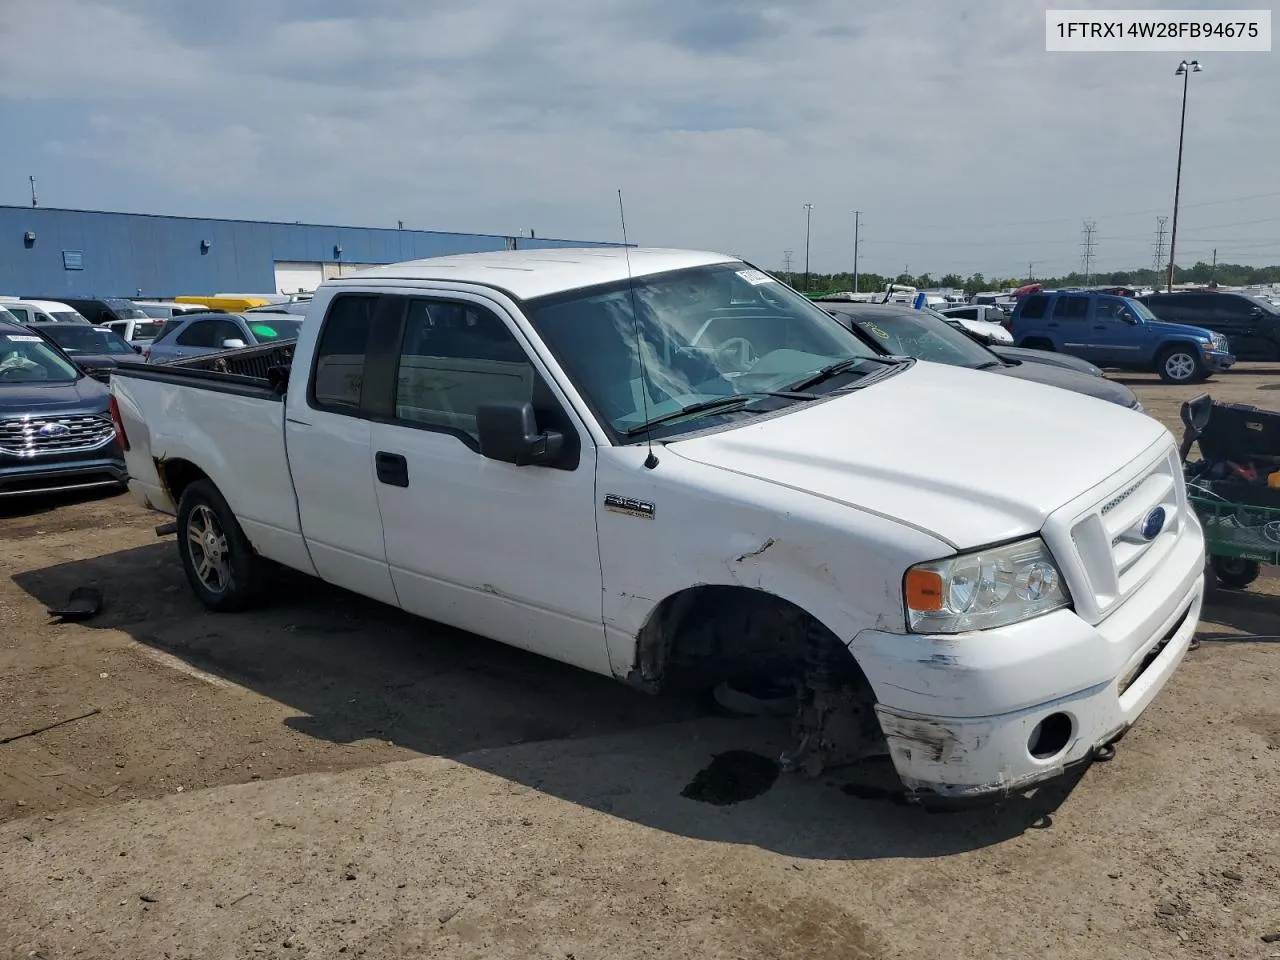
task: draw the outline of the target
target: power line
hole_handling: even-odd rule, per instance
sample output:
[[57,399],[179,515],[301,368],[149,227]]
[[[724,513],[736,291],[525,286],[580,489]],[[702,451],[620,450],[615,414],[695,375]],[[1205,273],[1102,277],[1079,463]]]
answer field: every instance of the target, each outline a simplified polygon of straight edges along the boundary
[[[1071,217],[1042,220],[981,224],[924,224],[918,225],[920,229],[977,229],[1032,225],[1042,225],[1073,222]],[[1179,205],[1183,209],[1196,208],[1277,197],[1280,197],[1280,190],[1271,192]],[[1163,209],[1148,209],[1146,210],[1107,214],[1094,218],[1100,220],[1107,220],[1161,214]]]

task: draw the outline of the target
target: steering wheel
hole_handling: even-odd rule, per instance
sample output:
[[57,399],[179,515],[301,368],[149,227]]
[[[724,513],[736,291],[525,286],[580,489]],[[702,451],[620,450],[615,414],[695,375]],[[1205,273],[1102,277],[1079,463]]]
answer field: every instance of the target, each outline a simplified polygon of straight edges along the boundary
[[753,344],[745,338],[740,336],[726,339],[717,347],[716,354],[719,361],[735,364],[738,370],[745,372],[755,365],[758,359]]

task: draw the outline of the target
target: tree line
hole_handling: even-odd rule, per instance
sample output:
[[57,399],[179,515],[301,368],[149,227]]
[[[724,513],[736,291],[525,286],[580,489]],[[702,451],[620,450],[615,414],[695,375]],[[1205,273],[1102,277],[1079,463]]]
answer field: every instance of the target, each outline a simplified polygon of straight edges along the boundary
[[[882,292],[889,283],[913,286],[921,289],[942,288],[963,289],[967,295],[985,291],[1014,288],[1030,282],[1042,283],[1047,287],[1094,286],[1132,286],[1163,287],[1167,278],[1165,271],[1156,272],[1149,267],[1129,270],[1091,273],[1088,277],[1079,271],[1056,277],[1013,278],[996,276],[988,277],[979,272],[966,277],[951,273],[936,277],[931,274],[886,276],[874,273],[859,273],[857,293]],[[1239,286],[1280,283],[1280,266],[1253,267],[1244,265],[1221,263],[1214,265],[1201,261],[1189,268],[1175,267],[1174,282]],[[828,274],[810,273],[806,290],[803,272],[774,270],[775,276],[784,277],[795,289],[810,293],[828,293],[854,290],[852,272]]]

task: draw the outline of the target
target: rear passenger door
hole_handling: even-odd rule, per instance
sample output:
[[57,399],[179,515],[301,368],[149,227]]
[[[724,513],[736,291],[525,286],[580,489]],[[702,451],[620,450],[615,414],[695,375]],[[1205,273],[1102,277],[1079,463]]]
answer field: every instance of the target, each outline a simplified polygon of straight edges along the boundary
[[1211,322],[1205,325],[1210,329],[1227,336],[1231,349],[1237,356],[1247,359],[1271,359],[1270,336],[1261,329],[1265,319],[1260,312],[1255,313],[1255,305],[1243,297],[1229,294],[1214,294],[1212,298]]
[[375,486],[370,422],[361,403],[366,393],[366,359],[382,299],[373,293],[336,294],[326,311],[310,371],[295,370],[294,377],[308,377],[291,388],[286,411],[285,436],[302,529],[316,572],[323,580],[395,606],[397,599],[387,566],[382,523]]
[[1088,323],[1090,308],[1090,300],[1089,296],[1067,294],[1056,297],[1046,323],[1047,327],[1062,346],[1062,351],[1098,363],[1098,352],[1093,345]]
[[[610,674],[603,623],[602,582],[596,528],[594,443],[530,352],[502,303],[453,293],[447,296],[396,297],[404,331],[390,360],[391,389],[373,408],[373,457],[389,567],[401,607],[410,612],[591,670]],[[479,404],[496,401],[531,401],[540,429],[558,430],[576,455],[560,466],[518,466],[481,456],[475,415]]]

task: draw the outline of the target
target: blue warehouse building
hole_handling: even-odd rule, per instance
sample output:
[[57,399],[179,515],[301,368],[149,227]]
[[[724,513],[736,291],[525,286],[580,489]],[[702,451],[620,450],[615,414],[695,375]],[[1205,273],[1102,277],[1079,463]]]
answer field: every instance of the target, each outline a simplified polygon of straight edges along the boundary
[[0,295],[47,297],[163,297],[228,293],[293,293],[312,290],[322,279],[344,276],[368,266],[443,255],[516,249],[617,246],[621,244],[416,230],[196,218],[0,205]]

